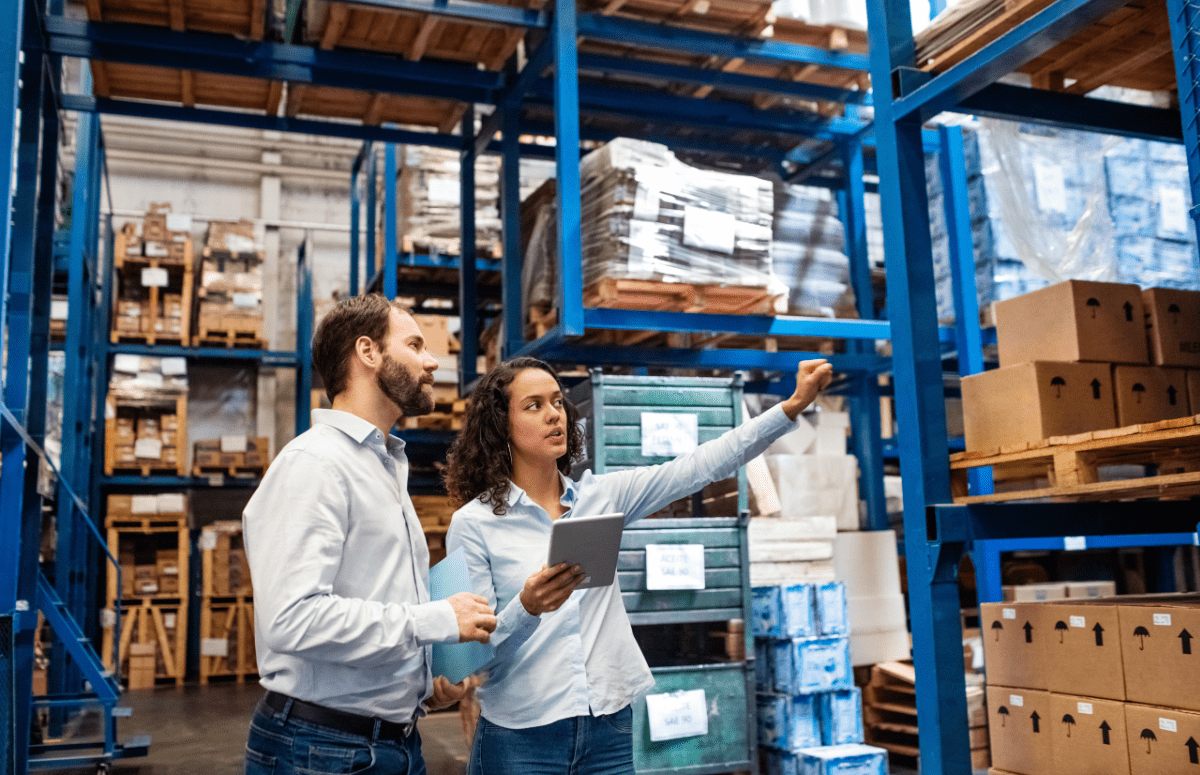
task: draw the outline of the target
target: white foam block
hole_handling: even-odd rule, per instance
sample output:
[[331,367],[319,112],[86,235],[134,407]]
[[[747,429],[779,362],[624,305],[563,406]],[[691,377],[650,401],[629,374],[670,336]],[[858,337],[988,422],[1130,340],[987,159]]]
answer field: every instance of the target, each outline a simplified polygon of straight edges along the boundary
[[751,519],[748,528],[748,535],[751,546],[761,542],[805,540],[833,540],[837,534],[836,518],[832,516],[807,516],[803,517],[758,517]]
[[752,562],[750,570],[750,578],[752,586],[773,586],[797,583],[814,583],[834,580],[834,572],[832,562],[828,560],[815,560],[813,561],[781,562]]
[[751,543],[749,550],[751,562],[787,562],[830,559],[832,555],[832,541],[779,541],[756,544]]
[[765,454],[769,455],[802,455],[809,451],[815,439],[815,429],[802,414],[797,420],[795,430],[786,434],[775,441],[769,446]]
[[897,543],[894,531],[840,532],[835,540],[834,549],[834,566],[837,577],[845,582],[848,597],[867,598],[901,594]]
[[904,630],[907,626],[903,595],[898,594],[873,597],[847,597],[847,609],[852,634],[867,634],[892,630]]
[[857,481],[858,472],[856,459],[850,455],[823,456],[807,455],[778,455],[766,459],[779,493],[782,517],[834,515],[839,530],[859,530],[858,486]]
[[859,634],[851,632],[850,640],[851,662],[853,666],[870,665],[891,661],[907,659],[911,656],[911,639],[906,629],[899,629],[879,632]]
[[838,456],[846,454],[847,437],[845,428],[834,425],[819,425],[815,430],[815,440],[811,451],[816,455],[825,456]]

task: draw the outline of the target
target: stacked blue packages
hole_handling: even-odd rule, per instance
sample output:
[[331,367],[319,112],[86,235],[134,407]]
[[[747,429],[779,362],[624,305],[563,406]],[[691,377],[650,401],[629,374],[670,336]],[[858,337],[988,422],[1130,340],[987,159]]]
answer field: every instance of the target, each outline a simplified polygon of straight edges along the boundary
[[850,630],[847,608],[846,593],[844,584],[840,582],[831,582],[816,586],[814,604],[820,635],[825,636],[847,636]]
[[814,589],[812,584],[795,584],[786,586],[755,587],[752,591],[753,634],[758,637],[794,639],[814,636],[818,634],[814,609]]
[[853,688],[853,677],[850,659],[848,638],[814,638],[778,642],[775,647],[775,690],[791,694],[811,694],[828,691]]
[[842,690],[816,695],[819,701],[822,745],[829,746],[864,742],[864,734],[862,716],[861,691],[857,687],[847,690]]
[[849,744],[827,747],[806,749],[799,752],[801,763],[800,775],[888,775],[887,752],[883,749],[861,744]]
[[758,710],[759,744],[779,750],[794,751],[821,745],[822,735],[817,698],[813,696],[758,695],[757,700]]

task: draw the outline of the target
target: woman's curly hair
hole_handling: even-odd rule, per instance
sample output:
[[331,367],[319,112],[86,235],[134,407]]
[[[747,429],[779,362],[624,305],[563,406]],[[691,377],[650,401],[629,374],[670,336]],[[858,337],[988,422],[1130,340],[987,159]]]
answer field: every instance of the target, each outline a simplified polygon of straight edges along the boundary
[[[491,506],[493,513],[499,516],[505,514],[512,470],[509,421],[510,386],[517,375],[525,369],[541,369],[558,380],[557,372],[548,364],[535,358],[521,357],[502,363],[482,378],[472,393],[462,428],[448,451],[444,480],[448,496],[457,509],[477,498]],[[567,452],[557,460],[558,470],[569,475],[572,465],[583,453],[583,441],[578,410],[566,397],[564,392],[563,403],[566,416]]]

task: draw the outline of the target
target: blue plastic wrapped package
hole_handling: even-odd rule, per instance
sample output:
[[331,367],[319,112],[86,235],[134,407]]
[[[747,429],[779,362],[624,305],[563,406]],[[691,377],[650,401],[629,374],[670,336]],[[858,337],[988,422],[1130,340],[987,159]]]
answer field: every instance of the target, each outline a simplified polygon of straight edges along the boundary
[[856,687],[851,689],[825,693],[818,695],[822,744],[827,746],[863,742],[864,736],[862,717],[861,691]]
[[802,696],[770,695],[758,694],[757,699],[759,744],[776,749],[793,751],[821,744],[820,715],[819,704],[815,695]]
[[786,703],[789,698],[782,695],[766,694],[760,694],[756,696],[758,739],[758,745],[778,749],[787,749],[787,712]]
[[776,648],[776,662],[775,677],[778,690],[793,694],[814,694],[822,692],[853,688],[853,681],[848,638],[815,638],[784,642],[781,648]]
[[766,768],[768,775],[804,775],[800,758],[797,754],[768,748],[765,752]]
[[842,582],[830,582],[816,586],[814,602],[819,631],[822,636],[849,635],[849,627],[845,587]]
[[888,775],[887,752],[883,749],[861,744],[848,744],[835,746],[806,749],[800,752],[802,775]]
[[778,586],[752,587],[752,632],[755,637],[766,637],[777,638],[784,637],[782,625],[782,588]]
[[819,635],[816,624],[813,609],[814,591],[814,584],[793,584],[781,588],[782,636],[790,639],[812,637]]
[[758,692],[774,692],[774,658],[775,644],[770,640],[763,638],[755,638],[755,667],[756,687]]

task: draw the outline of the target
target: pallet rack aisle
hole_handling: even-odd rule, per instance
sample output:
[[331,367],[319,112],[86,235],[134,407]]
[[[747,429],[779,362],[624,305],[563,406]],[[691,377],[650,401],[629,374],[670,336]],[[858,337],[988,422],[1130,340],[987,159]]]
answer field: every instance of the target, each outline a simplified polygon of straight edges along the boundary
[[[1037,89],[998,83],[999,78],[1029,65],[1038,74],[1053,76],[1073,62],[1113,64],[1109,58],[1081,56],[1073,37],[1083,32],[1104,43],[1115,36],[1089,27],[1116,14],[1128,15],[1124,0],[1069,0],[1024,4],[988,35],[979,36],[950,60],[917,59],[908,4],[894,0],[868,0],[877,155],[884,226],[901,463],[904,479],[905,541],[921,738],[921,770],[929,775],[957,775],[971,770],[961,658],[961,629],[957,580],[959,561],[968,550],[991,563],[998,557],[997,539],[1065,546],[1064,536],[1100,537],[1106,546],[1158,540],[1144,535],[1147,525],[1160,534],[1196,535],[1196,515],[1186,502],[1023,504],[955,503],[955,496],[980,496],[990,492],[990,477],[974,475],[967,492],[952,489],[942,393],[927,388],[942,382],[942,366],[936,346],[936,312],[925,177],[921,143],[922,124],[946,110],[1066,128],[1185,143],[1195,202],[1200,201],[1200,150],[1198,146],[1195,44],[1198,38],[1194,6],[1178,0],[1166,3],[1166,21],[1133,58],[1143,64],[1174,51],[1180,109],[1149,108],[1050,90],[1062,86],[1062,76],[1033,79]],[[1116,71],[1084,76],[1093,86],[1111,82]],[[982,598],[999,587],[993,571],[980,587]],[[961,350],[974,360],[978,349],[972,346]],[[1170,28],[1170,46],[1162,32]]]

